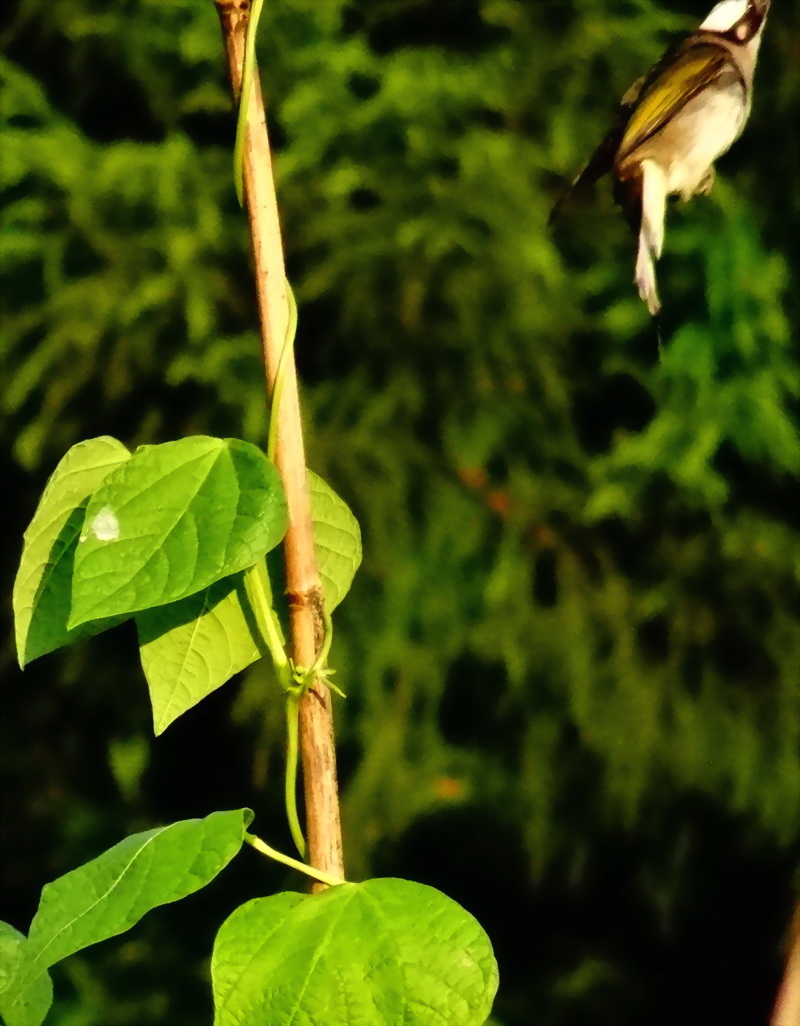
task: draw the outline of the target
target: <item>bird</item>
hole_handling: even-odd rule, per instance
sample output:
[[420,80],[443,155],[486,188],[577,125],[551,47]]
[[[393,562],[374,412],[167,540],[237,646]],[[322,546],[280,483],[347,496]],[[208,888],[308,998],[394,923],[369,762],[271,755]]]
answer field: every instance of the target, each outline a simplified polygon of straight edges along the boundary
[[771,0],[720,0],[698,28],[670,47],[651,69],[626,91],[610,130],[552,211],[551,222],[575,190],[591,185],[610,171],[614,178],[614,195],[638,239],[634,283],[653,318],[661,310],[655,267],[664,247],[667,197],[678,194],[683,201],[711,191],[715,177],[714,164],[742,134],[752,106],[753,81],[760,44]]

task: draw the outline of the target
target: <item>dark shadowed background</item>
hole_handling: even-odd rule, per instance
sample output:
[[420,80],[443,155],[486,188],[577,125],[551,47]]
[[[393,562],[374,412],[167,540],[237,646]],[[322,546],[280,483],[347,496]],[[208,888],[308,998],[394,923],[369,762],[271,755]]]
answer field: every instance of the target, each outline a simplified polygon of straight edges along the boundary
[[[546,215],[560,188],[603,134],[618,98],[678,32],[704,18],[709,0],[266,0],[258,54],[268,100],[290,277],[301,305],[297,343],[310,463],[350,504],[363,526],[365,562],[337,618],[332,660],[348,700],[335,702],[349,877],[405,876],[440,887],[479,917],[494,941],[502,978],[494,1015],[501,1026],[748,1025],[765,1021],[779,980],[800,834],[800,566],[798,274],[800,16],[795,0],[774,0],[761,54],[753,116],[743,139],[720,163],[713,196],[671,209],[661,276],[664,351],[632,286],[633,244],[605,183],[548,231]],[[47,477],[71,443],[109,433],[130,446],[201,432],[265,441],[265,415],[246,227],[231,185],[233,124],[213,0],[6,0],[2,7],[2,92],[3,532],[2,918],[26,931],[43,885],[134,831],[221,808],[254,807],[258,834],[290,851],[281,798],[282,708],[272,671],[258,663],[155,738],[131,625],[16,670],[9,600],[23,532]],[[54,1026],[203,1026],[212,1020],[207,964],[216,927],[238,902],[300,882],[248,850],[204,892],[150,914],[129,934],[73,957],[55,970]]]

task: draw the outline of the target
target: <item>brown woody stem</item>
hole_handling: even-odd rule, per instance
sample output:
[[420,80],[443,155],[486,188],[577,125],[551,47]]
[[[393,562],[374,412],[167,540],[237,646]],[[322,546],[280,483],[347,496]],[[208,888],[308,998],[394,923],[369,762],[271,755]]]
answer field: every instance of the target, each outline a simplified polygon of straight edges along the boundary
[[771,1021],[771,1026],[796,1026],[800,1021],[800,903],[798,903],[790,929],[787,946],[787,954],[785,970]]
[[[312,667],[324,637],[323,597],[315,558],[295,362],[290,353],[277,409],[271,414],[279,419],[275,459],[282,477],[288,502],[289,524],[284,545],[292,656],[298,666]],[[271,158],[262,94],[257,71],[253,77],[244,154],[244,190],[249,220],[268,394],[272,395],[288,321],[285,268]],[[330,693],[322,681],[315,680],[299,706],[300,753],[303,771],[308,859],[310,865],[333,877],[344,878],[335,754]],[[239,97],[250,3],[246,0],[214,0],[220,19],[229,73],[235,99]]]

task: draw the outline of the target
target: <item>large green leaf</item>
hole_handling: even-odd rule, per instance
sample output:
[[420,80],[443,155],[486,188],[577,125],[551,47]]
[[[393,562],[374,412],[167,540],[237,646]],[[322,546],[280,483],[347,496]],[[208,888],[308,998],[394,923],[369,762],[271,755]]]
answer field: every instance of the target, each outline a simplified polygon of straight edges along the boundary
[[488,1017],[498,981],[496,965],[489,940],[477,921],[456,903],[434,888],[398,879],[377,879],[358,884],[343,884],[318,895],[283,893],[246,902],[225,921],[217,936],[211,963],[215,1005],[215,1026],[271,1026],[282,1022],[296,1026],[395,1026],[480,1026]]
[[75,561],[70,627],[101,616],[135,612],[183,599],[236,572],[254,564],[282,539],[287,524],[285,499],[277,469],[255,445],[239,440],[197,436],[138,449],[130,460],[111,474],[89,503]]
[[136,614],[142,664],[147,679],[153,712],[154,729],[156,736],[183,713],[266,652],[260,641],[260,634],[245,592],[242,573],[216,583],[203,591],[178,602]]
[[349,589],[362,557],[361,534],[358,522],[345,502],[318,475],[308,471],[308,481],[311,503],[314,546],[319,573],[325,596],[327,612],[331,612],[341,601]]
[[245,828],[253,818],[249,809],[213,813],[204,819],[188,820],[130,836],[97,858],[44,887],[39,906],[31,925],[27,946],[5,994],[6,1008],[16,1013],[44,969],[79,950],[126,931],[154,907],[181,899],[204,886],[218,874],[240,849]]
[[25,936],[5,922],[0,921],[0,1015],[5,1026],[41,1026],[52,1003],[52,983],[45,969],[30,977],[23,990],[12,992],[15,978],[26,958],[27,940]]
[[25,534],[23,551],[13,593],[17,655],[21,666],[80,637],[96,633],[110,625],[108,621],[82,624],[70,630],[67,625],[71,605],[73,563],[90,496],[99,487],[112,471],[130,458],[128,450],[114,438],[103,436],[76,444],[65,455],[48,481],[34,516]]

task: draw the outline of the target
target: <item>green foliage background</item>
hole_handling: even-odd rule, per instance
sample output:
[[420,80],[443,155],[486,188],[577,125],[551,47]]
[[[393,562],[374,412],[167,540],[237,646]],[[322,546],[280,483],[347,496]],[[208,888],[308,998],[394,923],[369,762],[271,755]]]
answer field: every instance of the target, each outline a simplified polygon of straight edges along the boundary
[[[438,885],[480,917],[496,944],[501,970],[499,1023],[669,1023],[670,1000],[701,1017],[724,990],[733,1023],[764,1018],[779,971],[779,946],[790,903],[791,850],[800,832],[800,609],[798,367],[798,7],[775,0],[760,59],[754,112],[745,137],[721,163],[713,198],[672,209],[660,280],[665,313],[663,354],[632,284],[632,242],[604,187],[549,233],[545,221],[559,188],[599,139],[618,97],[663,49],[668,31],[687,29],[707,12],[691,0],[266,0],[259,57],[269,105],[289,273],[300,304],[298,347],[310,464],[350,503],[364,530],[365,563],[337,616],[333,660],[348,701],[336,704],[349,875],[392,872]],[[14,503],[6,512],[7,603],[23,530],[49,471],[75,440],[108,432],[131,446],[199,431],[265,441],[265,414],[246,232],[231,186],[232,118],[212,0],[21,0],[4,8],[2,74],[3,462]],[[125,629],[16,673],[5,640],[4,857],[12,923],[25,930],[42,884],[126,834],[161,821],[250,803],[261,835],[285,841],[280,805],[281,707],[269,672],[261,663],[153,741],[144,683]],[[236,879],[149,920],[128,940],[71,960],[57,979],[55,1024],[201,1024],[210,1018],[204,967],[215,928],[234,902],[287,884],[278,871],[248,864]],[[697,963],[714,955],[722,968],[699,980]]]

